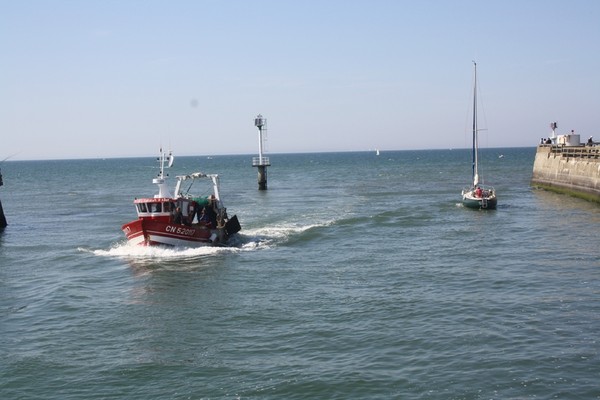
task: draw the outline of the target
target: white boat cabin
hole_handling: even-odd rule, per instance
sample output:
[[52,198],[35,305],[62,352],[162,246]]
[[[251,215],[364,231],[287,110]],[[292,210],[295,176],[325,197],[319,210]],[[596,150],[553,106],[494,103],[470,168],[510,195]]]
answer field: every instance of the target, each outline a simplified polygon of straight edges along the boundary
[[208,207],[212,208],[215,201],[214,196],[207,197],[193,198],[187,198],[181,197],[176,199],[172,198],[147,198],[135,199],[134,203],[136,207],[138,218],[143,219],[159,220],[166,223],[174,223],[177,206],[181,209],[182,223],[186,225],[192,225],[197,214],[199,215],[203,208]]

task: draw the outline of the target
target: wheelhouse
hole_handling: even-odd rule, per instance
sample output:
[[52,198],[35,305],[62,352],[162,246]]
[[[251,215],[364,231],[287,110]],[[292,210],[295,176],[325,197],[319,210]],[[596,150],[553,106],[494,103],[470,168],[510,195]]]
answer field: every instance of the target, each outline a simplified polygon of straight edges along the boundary
[[182,198],[175,199],[169,198],[142,198],[140,199],[135,199],[134,203],[137,213],[139,219],[159,220],[168,223],[172,223],[177,207],[180,207],[182,216],[185,222],[190,224],[196,214],[199,203],[192,199]]

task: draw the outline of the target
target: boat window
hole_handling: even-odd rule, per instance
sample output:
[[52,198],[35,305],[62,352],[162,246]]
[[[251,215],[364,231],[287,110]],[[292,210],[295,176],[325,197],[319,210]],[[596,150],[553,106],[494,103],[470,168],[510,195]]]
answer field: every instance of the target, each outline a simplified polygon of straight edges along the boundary
[[145,203],[139,203],[138,205],[137,203],[138,211],[144,213],[148,212],[147,211],[147,208]]
[[163,206],[163,211],[166,212],[170,212],[171,210],[171,206],[170,208],[171,204],[169,203],[164,203]]
[[150,212],[152,213],[156,213],[161,212],[161,203],[149,203],[150,208]]

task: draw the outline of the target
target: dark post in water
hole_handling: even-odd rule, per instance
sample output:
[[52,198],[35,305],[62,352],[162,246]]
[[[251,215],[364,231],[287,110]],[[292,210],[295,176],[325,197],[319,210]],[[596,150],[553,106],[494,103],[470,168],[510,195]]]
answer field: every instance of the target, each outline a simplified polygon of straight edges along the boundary
[[264,118],[259,114],[255,119],[255,125],[259,130],[259,157],[253,157],[253,167],[258,167],[258,182],[259,190],[267,190],[267,171],[266,167],[271,165],[268,157],[263,157],[263,141],[266,140],[266,133],[267,127],[266,122],[266,118]]
[[[0,201],[0,229],[4,229],[7,225],[7,222],[4,214],[3,211],[1,200]],[[4,185],[3,184],[3,181],[1,171],[0,169],[0,186]]]

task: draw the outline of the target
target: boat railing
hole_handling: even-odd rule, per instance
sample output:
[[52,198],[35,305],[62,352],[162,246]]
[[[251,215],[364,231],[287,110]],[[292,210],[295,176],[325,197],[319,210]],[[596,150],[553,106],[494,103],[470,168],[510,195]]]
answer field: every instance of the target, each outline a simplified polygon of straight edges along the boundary
[[252,165],[255,166],[268,166],[272,165],[270,163],[269,157],[253,157],[252,161]]
[[541,146],[550,148],[550,153],[552,154],[567,158],[576,158],[592,160],[600,160],[600,146],[572,146],[556,145],[539,145]]

